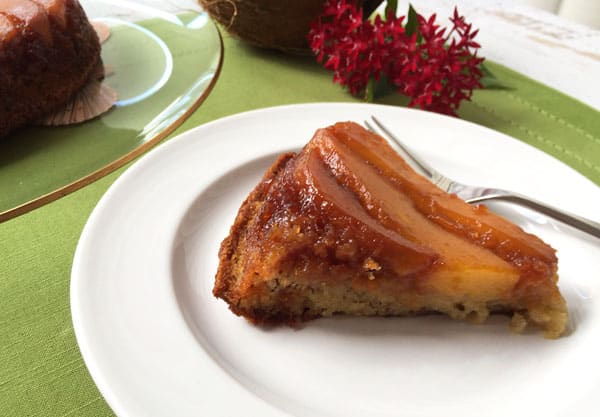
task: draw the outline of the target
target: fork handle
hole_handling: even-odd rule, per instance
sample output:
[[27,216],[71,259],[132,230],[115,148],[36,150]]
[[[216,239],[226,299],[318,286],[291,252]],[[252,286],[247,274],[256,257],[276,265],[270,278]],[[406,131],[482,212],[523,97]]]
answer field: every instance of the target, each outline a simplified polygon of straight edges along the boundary
[[467,200],[468,203],[475,203],[487,200],[500,200],[515,203],[532,209],[562,222],[563,223],[589,234],[600,239],[600,223],[591,220],[568,212],[551,206],[545,203],[533,199],[517,193],[507,192],[505,193],[493,193],[474,198]]

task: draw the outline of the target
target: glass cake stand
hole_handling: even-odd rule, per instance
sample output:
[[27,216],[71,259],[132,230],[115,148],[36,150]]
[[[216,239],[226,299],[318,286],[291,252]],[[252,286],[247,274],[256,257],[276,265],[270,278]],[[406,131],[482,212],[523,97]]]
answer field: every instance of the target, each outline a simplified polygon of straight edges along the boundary
[[105,82],[117,92],[118,101],[110,111],[99,117],[85,123],[63,127],[29,127],[13,133],[0,141],[0,222],[10,219],[76,190],[102,177],[135,158],[162,140],[196,110],[209,94],[219,75],[222,61],[222,41],[219,31],[206,14],[195,2],[146,0],[139,2],[115,0],[80,0],[90,20],[102,22],[110,27],[110,37],[102,46],[102,61],[109,70]]

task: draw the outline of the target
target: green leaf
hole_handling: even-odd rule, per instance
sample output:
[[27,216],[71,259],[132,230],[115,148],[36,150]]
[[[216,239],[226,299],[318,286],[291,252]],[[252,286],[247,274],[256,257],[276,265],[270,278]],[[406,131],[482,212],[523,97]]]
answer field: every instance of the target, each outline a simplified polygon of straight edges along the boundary
[[391,12],[392,16],[396,16],[398,3],[397,0],[387,0],[387,4],[385,10],[385,18],[387,19]]
[[484,77],[496,78],[495,76],[489,69],[485,64],[486,63],[481,63],[480,68],[482,72]]
[[385,99],[391,95],[397,95],[397,89],[389,80],[385,75],[382,75],[380,79],[376,80],[371,76],[365,90],[364,100],[368,102],[378,102],[382,99]]
[[375,93],[376,85],[376,80],[372,77],[370,77],[365,91],[365,101],[366,101],[370,103],[374,102]]
[[506,89],[508,90],[513,88],[509,86],[497,79],[496,78],[488,77],[484,75],[479,81],[484,89]]
[[511,89],[511,87],[507,85],[497,78],[489,69],[483,62],[480,66],[483,76],[480,80],[481,85],[485,89]]
[[410,36],[416,32],[418,31],[418,22],[417,13],[413,7],[412,4],[409,4],[409,9],[407,15],[407,20],[406,24],[405,29],[406,34]]
[[375,16],[380,13],[378,10],[379,5],[384,2],[382,1],[384,0],[365,0],[363,3],[363,19],[368,20],[374,20]]

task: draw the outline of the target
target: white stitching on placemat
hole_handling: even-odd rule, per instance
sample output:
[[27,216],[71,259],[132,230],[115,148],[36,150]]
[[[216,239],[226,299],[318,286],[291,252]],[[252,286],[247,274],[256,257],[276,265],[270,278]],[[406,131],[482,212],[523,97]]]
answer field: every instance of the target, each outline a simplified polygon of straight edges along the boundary
[[548,112],[532,103],[529,102],[522,98],[511,93],[507,91],[502,90],[501,93],[530,108],[533,110],[554,121],[577,132],[579,134],[591,140],[596,144],[600,145],[600,138],[599,138],[577,126],[572,124],[560,117]]
[[472,100],[472,104],[488,112],[503,121],[506,122],[524,132],[531,137],[542,143],[548,145],[585,166],[600,173],[600,167],[555,143],[547,139],[528,128],[514,121],[502,116],[492,108]]

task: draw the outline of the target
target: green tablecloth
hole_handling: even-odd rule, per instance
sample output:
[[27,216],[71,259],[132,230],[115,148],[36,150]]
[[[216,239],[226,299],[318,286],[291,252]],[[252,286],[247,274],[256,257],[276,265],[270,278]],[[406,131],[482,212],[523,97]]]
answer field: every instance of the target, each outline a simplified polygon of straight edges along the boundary
[[[76,344],[69,310],[69,283],[71,263],[80,233],[91,211],[107,189],[123,170],[122,169],[77,192],[39,209],[0,225],[0,415],[6,417],[109,416],[113,415],[89,376]],[[471,103],[465,103],[461,110],[461,117],[514,136],[551,154],[600,184],[600,113],[564,95],[500,66],[490,64],[490,68],[512,89],[478,91]],[[176,134],[220,117],[252,109],[290,103],[355,100],[331,82],[331,76],[308,57],[293,57],[246,47],[225,35],[225,59],[221,75],[213,92],[199,110],[179,128]],[[394,102],[398,98],[391,96],[381,100],[387,103]]]

